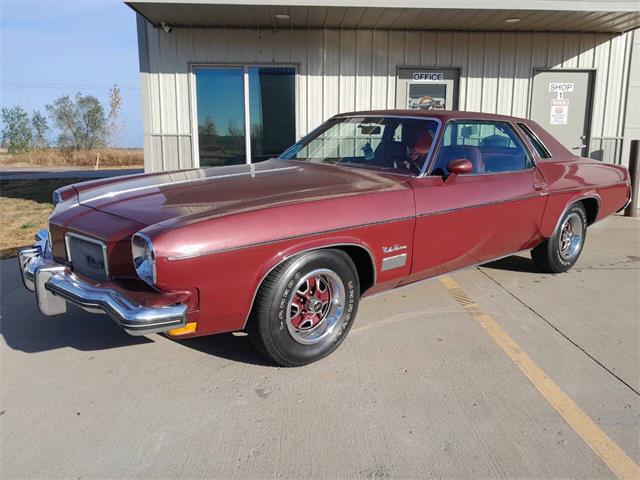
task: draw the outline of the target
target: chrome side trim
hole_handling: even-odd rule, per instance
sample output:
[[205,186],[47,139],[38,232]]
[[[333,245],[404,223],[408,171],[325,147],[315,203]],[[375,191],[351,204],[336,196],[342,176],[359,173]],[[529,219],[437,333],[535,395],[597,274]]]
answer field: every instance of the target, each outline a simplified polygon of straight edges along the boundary
[[444,275],[447,275],[473,268],[481,266],[485,264],[494,262],[505,258],[531,251],[526,249],[493,258],[445,272],[441,273],[419,280],[403,285],[399,286],[373,294],[373,295],[361,297],[362,300],[374,298],[390,293],[396,292],[400,290],[418,285],[424,282],[438,278]]
[[377,273],[376,260],[369,248],[362,244],[352,243],[338,243],[336,244],[330,244],[311,248],[285,256],[268,270],[262,277],[258,283],[255,289],[249,310],[242,328],[244,330],[249,320],[255,301],[259,288],[272,271],[284,262],[296,256],[313,251],[327,249],[337,247],[350,246],[359,247],[365,250],[368,254],[371,260],[373,267],[373,283],[371,289],[376,285],[377,279]]
[[579,191],[586,190],[590,188],[594,188],[603,189],[624,185],[628,185],[628,183],[624,181],[620,181],[622,182],[617,182],[608,184],[600,185],[592,185],[588,187],[581,186],[555,190],[549,192],[550,195],[553,195],[562,193],[566,193],[574,191]]
[[174,261],[195,258],[220,253],[222,253],[258,246],[268,245],[290,240],[311,237],[317,235],[339,232],[345,230],[365,227],[414,219],[414,216],[407,216],[393,219],[347,226],[328,230],[317,231],[304,234],[289,236],[271,240],[214,250],[210,250],[192,254],[180,256],[172,256],[166,257],[170,261]]
[[419,214],[417,214],[417,217],[424,217],[436,215],[458,211],[463,210],[483,207],[488,206],[496,205],[518,201],[538,198],[547,196],[547,192],[542,192],[544,193],[539,193],[495,201],[476,204],[459,207],[431,212],[427,212]]
[[407,257],[407,253],[403,254],[397,255],[391,257],[383,258],[381,264],[381,270],[382,272],[393,269],[402,267],[406,265]]
[[100,246],[102,250],[103,257],[103,261],[105,266],[105,272],[107,279],[109,276],[109,268],[107,254],[107,248],[105,243],[99,240],[80,234],[72,232],[67,232],[65,235],[65,244],[67,256],[67,260],[73,265],[73,261],[71,255],[69,240],[71,238],[75,238],[95,244]]

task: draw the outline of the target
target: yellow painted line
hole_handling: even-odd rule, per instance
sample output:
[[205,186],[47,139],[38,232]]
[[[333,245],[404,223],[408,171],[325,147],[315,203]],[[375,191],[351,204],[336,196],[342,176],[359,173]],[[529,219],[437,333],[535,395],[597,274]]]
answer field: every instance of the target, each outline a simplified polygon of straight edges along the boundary
[[564,393],[556,383],[548,376],[497,323],[492,317],[481,309],[450,276],[443,276],[439,280],[445,286],[458,302],[484,329],[496,344],[505,352],[550,404],[618,478],[623,479],[636,480],[640,479],[640,467],[607,435],[598,426],[568,395]]

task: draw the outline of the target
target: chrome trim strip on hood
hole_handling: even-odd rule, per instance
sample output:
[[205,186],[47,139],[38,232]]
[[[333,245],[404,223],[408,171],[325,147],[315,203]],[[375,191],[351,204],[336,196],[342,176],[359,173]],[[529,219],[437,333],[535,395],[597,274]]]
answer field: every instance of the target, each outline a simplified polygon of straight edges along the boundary
[[[295,169],[299,169],[299,166],[292,166],[290,167],[283,167],[264,170],[255,170],[255,168],[251,168],[250,171],[227,174],[207,176],[196,178],[189,178],[182,180],[176,180],[168,182],[157,183],[108,192],[94,197],[86,198],[82,198],[82,193],[78,194],[79,203],[84,204],[98,200],[114,198],[120,195],[128,194],[161,187],[177,185],[185,183],[200,182],[244,176],[250,176],[254,177],[259,174],[277,172]],[[185,174],[189,171],[185,171],[186,172],[179,172]]]

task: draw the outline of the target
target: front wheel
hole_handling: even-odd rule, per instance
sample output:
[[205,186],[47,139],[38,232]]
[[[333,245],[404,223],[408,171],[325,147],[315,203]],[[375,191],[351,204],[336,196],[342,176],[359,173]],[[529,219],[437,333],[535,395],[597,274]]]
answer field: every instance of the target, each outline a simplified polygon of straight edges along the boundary
[[278,364],[284,366],[301,366],[323,358],[336,349],[345,338],[355,318],[359,301],[359,284],[356,267],[350,257],[340,250],[328,249],[305,253],[283,262],[270,273],[259,288],[247,328],[251,340],[259,350]]
[[554,231],[551,237],[534,248],[531,252],[532,259],[536,265],[541,271],[549,273],[560,273],[568,271],[577,262],[583,247],[586,238],[587,220],[586,212],[584,206],[580,203],[576,203],[567,210],[563,216],[556,231]]

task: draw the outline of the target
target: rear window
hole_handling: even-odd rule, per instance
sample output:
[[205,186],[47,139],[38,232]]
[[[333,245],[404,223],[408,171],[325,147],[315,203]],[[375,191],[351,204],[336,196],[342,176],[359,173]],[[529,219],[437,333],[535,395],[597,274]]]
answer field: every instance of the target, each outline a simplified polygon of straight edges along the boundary
[[535,134],[526,124],[522,123],[517,123],[519,127],[528,138],[531,144],[534,148],[539,157],[544,159],[551,158],[551,154],[538,138]]

